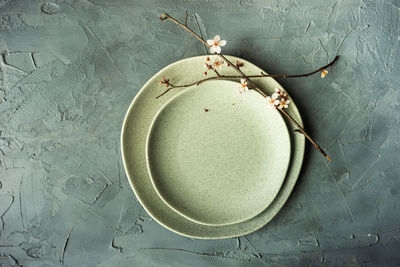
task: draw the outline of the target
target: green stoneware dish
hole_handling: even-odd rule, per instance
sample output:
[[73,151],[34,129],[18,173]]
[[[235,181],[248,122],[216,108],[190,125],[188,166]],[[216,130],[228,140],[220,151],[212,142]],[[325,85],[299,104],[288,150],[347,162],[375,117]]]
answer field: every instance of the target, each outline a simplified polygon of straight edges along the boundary
[[[155,116],[165,103],[185,88],[172,90],[158,99],[155,97],[166,89],[158,83],[165,77],[169,78],[171,83],[176,84],[190,83],[204,78],[202,68],[206,56],[199,56],[182,60],[169,65],[150,78],[135,97],[127,111],[122,127],[121,138],[121,149],[123,162],[128,180],[137,198],[149,215],[164,227],[181,235],[194,238],[205,239],[216,239],[227,238],[245,235],[255,231],[266,225],[279,211],[285,203],[294,187],[301,169],[303,159],[305,144],[304,136],[294,132],[295,127],[285,120],[290,133],[291,143],[291,158],[288,172],[280,191],[272,203],[263,211],[251,219],[238,223],[220,226],[211,226],[196,223],[182,216],[173,210],[160,198],[152,184],[150,176],[148,172],[146,160],[146,143],[148,131]],[[270,94],[274,93],[274,88],[284,89],[272,78],[253,79],[259,88]],[[248,61],[236,57],[226,56],[233,62],[240,61],[245,64],[241,69],[248,74],[259,74],[263,70]],[[301,117],[293,100],[286,111],[302,125]],[[223,68],[220,72],[225,75],[237,75],[231,68]]]
[[226,225],[242,222],[252,218],[267,208],[278,193],[285,178],[290,159],[290,138],[285,122],[277,110],[270,109],[261,95],[254,91],[250,91],[244,94],[239,94],[239,83],[225,80],[215,80],[188,88],[169,100],[156,115],[150,128],[147,140],[147,162],[151,180],[158,194],[170,208],[185,217],[198,223],[209,225]]

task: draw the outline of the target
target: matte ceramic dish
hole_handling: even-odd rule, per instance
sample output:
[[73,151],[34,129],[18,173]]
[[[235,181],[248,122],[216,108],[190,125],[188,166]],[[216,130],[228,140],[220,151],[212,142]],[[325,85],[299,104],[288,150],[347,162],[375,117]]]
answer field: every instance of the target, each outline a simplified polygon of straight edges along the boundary
[[[288,172],[280,191],[272,203],[266,209],[256,216],[243,222],[224,226],[210,226],[196,223],[180,215],[173,210],[160,198],[152,184],[148,171],[146,161],[146,140],[150,125],[158,111],[168,100],[181,91],[180,89],[173,90],[158,99],[154,98],[166,89],[158,84],[165,77],[169,78],[172,83],[178,84],[192,82],[204,78],[202,68],[205,60],[205,56],[189,58],[174,63],[161,70],[149,80],[145,84],[132,102],[128,110],[123,123],[121,135],[121,149],[124,166],[128,179],[137,198],[149,215],[164,227],[181,235],[194,238],[215,239],[234,237],[248,234],[259,229],[268,223],[280,210],[288,198],[297,180],[303,160],[305,140],[303,135],[295,133],[292,125],[287,123],[291,139],[291,159]],[[271,95],[276,87],[283,89],[274,79],[270,78],[255,79],[258,87]],[[248,61],[236,57],[226,56],[233,62],[240,61],[244,63],[242,70],[248,74],[259,74],[263,70]],[[302,126],[302,120],[293,99],[287,110]],[[237,75],[231,68],[224,68],[221,73],[227,75]]]
[[290,138],[285,122],[277,110],[270,109],[261,95],[253,91],[242,94],[238,93],[239,83],[225,80],[216,80],[203,83],[185,90],[167,102],[156,116],[151,125],[147,141],[147,162],[151,179],[156,190],[162,199],[174,210],[189,219],[202,224],[213,225],[225,225],[245,221],[257,215],[271,203],[279,191],[285,178],[290,158]]

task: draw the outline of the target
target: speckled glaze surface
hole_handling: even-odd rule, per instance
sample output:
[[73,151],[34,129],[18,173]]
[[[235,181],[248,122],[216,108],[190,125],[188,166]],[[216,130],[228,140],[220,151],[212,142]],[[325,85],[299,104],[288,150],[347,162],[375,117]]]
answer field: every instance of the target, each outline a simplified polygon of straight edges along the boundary
[[277,110],[270,109],[261,95],[253,90],[242,94],[238,93],[239,83],[225,80],[218,80],[207,82],[185,89],[165,104],[156,115],[151,125],[147,140],[147,163],[152,182],[157,192],[167,205],[183,216],[198,223],[209,225],[226,225],[241,222],[254,217],[270,205],[279,191],[286,175],[290,159],[290,138],[285,122]]
[[[280,210],[289,196],[295,184],[302,165],[305,141],[303,135],[293,134],[293,129],[291,125],[287,124],[290,133],[291,143],[291,158],[288,172],[281,189],[273,202],[266,209],[256,216],[248,220],[238,223],[227,225],[216,226],[199,224],[182,216],[173,210],[160,198],[152,184],[147,168],[146,159],[146,142],[148,131],[155,116],[162,106],[183,89],[174,90],[157,100],[154,98],[164,90],[158,83],[164,77],[169,77],[172,83],[186,83],[201,79],[203,75],[196,66],[202,66],[205,56],[198,56],[176,62],[164,68],[146,82],[129,107],[123,124],[121,136],[121,146],[125,170],[129,181],[138,199],[149,214],[163,226],[175,232],[188,237],[208,239],[218,239],[244,235],[257,230],[269,222]],[[255,80],[256,84],[270,95],[276,87],[283,89],[274,79]],[[228,56],[233,62],[237,60],[244,62],[243,72],[258,73],[262,70],[248,61],[235,57]],[[292,103],[287,111],[297,120],[302,123],[300,115],[294,103]],[[227,75],[235,74],[230,68],[226,68],[220,72]]]

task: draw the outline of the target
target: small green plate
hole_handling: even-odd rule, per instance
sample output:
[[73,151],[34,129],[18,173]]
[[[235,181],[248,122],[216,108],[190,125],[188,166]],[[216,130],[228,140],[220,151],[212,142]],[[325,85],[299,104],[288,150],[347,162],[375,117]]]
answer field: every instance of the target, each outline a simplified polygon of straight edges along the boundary
[[[160,198],[153,185],[148,171],[146,159],[146,141],[150,126],[156,115],[166,102],[185,89],[174,89],[158,99],[155,97],[166,89],[158,83],[165,77],[169,78],[172,84],[181,84],[190,83],[204,78],[203,71],[203,66],[206,56],[198,56],[179,61],[165,67],[147,81],[132,102],[127,112],[122,126],[121,139],[121,148],[123,163],[128,180],[139,202],[152,218],[166,228],[181,235],[193,238],[208,239],[219,239],[246,235],[259,229],[268,223],[276,215],[286,202],[296,182],[302,166],[305,144],[305,139],[303,135],[294,132],[295,128],[292,124],[286,123],[289,130],[291,142],[291,158],[288,172],[280,191],[272,203],[264,210],[256,216],[248,220],[238,223],[220,226],[212,226],[197,223],[184,217],[172,209]],[[254,79],[258,87],[268,94],[272,94],[277,87],[284,91],[281,85],[271,78]],[[263,70],[252,63],[238,57],[226,56],[231,62],[242,61],[244,65],[241,69],[248,74],[259,74]],[[302,120],[295,103],[292,99],[287,112],[302,125]],[[224,68],[219,72],[224,75],[238,75],[232,68]]]
[[262,96],[253,91],[238,94],[239,83],[230,81],[217,80],[204,83],[185,90],[167,102],[155,117],[149,131],[147,142],[147,162],[151,179],[156,190],[160,196],[169,207],[183,216],[198,223],[209,225],[226,225],[242,222],[255,216],[270,205],[283,184],[290,160],[290,138],[285,122],[277,110],[270,109]]

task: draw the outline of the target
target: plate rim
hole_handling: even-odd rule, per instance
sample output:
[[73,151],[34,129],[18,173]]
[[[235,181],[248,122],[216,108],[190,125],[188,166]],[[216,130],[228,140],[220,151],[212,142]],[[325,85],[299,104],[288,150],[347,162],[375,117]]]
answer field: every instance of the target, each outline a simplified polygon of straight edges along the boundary
[[[138,192],[134,184],[128,168],[125,156],[126,152],[124,148],[124,135],[127,130],[126,125],[133,107],[138,101],[144,93],[143,89],[149,85],[154,77],[158,76],[169,68],[173,67],[185,61],[193,60],[199,58],[203,58],[210,55],[201,55],[178,60],[166,66],[153,75],[150,79],[146,81],[138,92],[134,97],[129,106],[125,114],[122,126],[120,138],[120,144],[122,160],[126,176],[133,192],[134,192],[136,198],[147,213],[158,223],[165,228],[179,235],[191,238],[202,239],[220,239],[229,238],[246,235],[254,232],[260,229],[269,223],[279,212],[291,194],[296,183],[302,167],[305,150],[305,139],[302,135],[299,140],[300,152],[297,156],[299,157],[299,163],[294,174],[293,182],[290,186],[289,191],[283,198],[282,203],[278,209],[272,217],[250,230],[234,234],[216,236],[188,234],[173,228],[159,220],[149,209],[143,201]],[[235,56],[225,55],[229,60],[238,60],[252,65],[256,68],[261,70],[265,73],[260,67],[244,59]],[[298,117],[298,122],[302,127],[303,123],[300,114],[293,100],[291,107],[294,107],[294,111]],[[271,80],[286,92],[286,91],[274,78],[266,78]],[[293,164],[293,159],[291,158],[290,166]],[[292,153],[294,158],[296,153]],[[294,136],[292,132],[291,137]]]
[[[285,141],[288,145],[288,155],[284,157],[287,158],[283,167],[283,178],[278,180],[280,180],[276,191],[273,195],[271,200],[264,205],[253,214],[239,220],[225,223],[211,223],[203,222],[191,217],[178,209],[165,198],[154,180],[154,176],[151,170],[148,150],[149,148],[149,141],[151,138],[151,133],[158,118],[164,109],[164,108],[183,94],[184,94],[189,90],[194,90],[195,86],[190,86],[184,90],[180,91],[165,102],[158,110],[154,116],[149,127],[146,139],[146,164],[149,176],[152,184],[154,188],[158,195],[165,204],[175,212],[187,219],[199,224],[210,226],[222,226],[240,223],[251,219],[255,217],[266,209],[273,203],[276,197],[281,189],[284,182],[286,178],[289,168],[291,160],[292,152],[292,147],[290,135],[289,130],[287,126],[283,117],[278,113],[280,119],[284,126],[282,130],[285,136]],[[214,81],[210,81],[210,83],[215,82],[225,82],[237,85],[241,84],[235,81],[227,80],[216,80]],[[278,112],[277,110],[273,110],[273,112]]]

